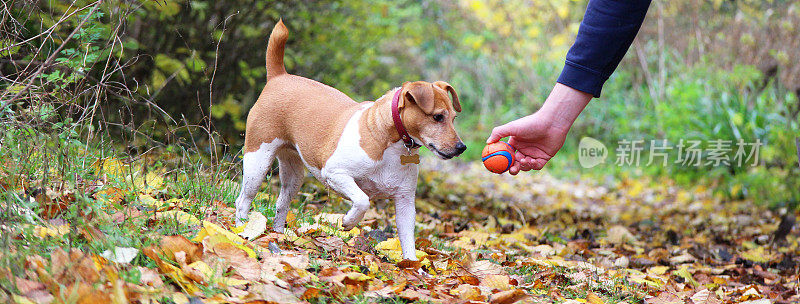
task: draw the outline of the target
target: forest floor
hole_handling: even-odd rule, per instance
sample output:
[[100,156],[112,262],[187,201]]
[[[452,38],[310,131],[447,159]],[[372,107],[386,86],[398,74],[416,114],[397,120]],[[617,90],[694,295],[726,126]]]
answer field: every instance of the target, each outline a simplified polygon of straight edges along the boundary
[[[542,172],[498,176],[485,171],[480,164],[423,159],[418,190],[417,233],[418,262],[400,260],[399,243],[393,234],[393,204],[377,201],[357,229],[341,231],[337,223],[349,205],[309,178],[295,201],[285,234],[269,233],[277,178],[273,178],[256,200],[247,226],[237,228],[231,223],[237,184],[230,180],[203,181],[162,169],[141,170],[148,167],[109,158],[88,161],[91,172],[68,184],[56,178],[21,182],[8,162],[0,173],[0,185],[4,190],[2,231],[5,250],[0,255],[0,302],[29,303],[293,303],[297,302],[398,303],[414,302],[447,303],[737,303],[787,303],[800,301],[798,277],[800,250],[798,233],[792,231],[794,211],[781,219],[786,210],[771,210],[748,201],[723,201],[705,187],[682,188],[667,180],[648,180],[637,178],[563,180]],[[185,189],[194,187],[224,189],[218,199],[208,199]]]

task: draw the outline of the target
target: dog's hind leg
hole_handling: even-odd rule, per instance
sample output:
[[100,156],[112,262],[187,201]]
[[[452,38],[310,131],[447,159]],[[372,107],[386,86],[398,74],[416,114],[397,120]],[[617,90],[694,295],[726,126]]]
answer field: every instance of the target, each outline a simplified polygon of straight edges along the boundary
[[277,150],[281,146],[282,141],[278,139],[274,139],[271,143],[263,143],[258,150],[245,153],[243,157],[243,174],[241,190],[239,195],[235,202],[236,213],[235,214],[235,221],[237,226],[242,224],[242,220],[247,218],[252,202],[265,178],[266,173],[269,169],[273,161]]
[[294,198],[303,182],[304,174],[304,165],[299,155],[293,150],[284,149],[278,152],[279,171],[281,186],[280,193],[276,202],[276,211],[273,226],[273,230],[279,233],[283,233],[286,219],[289,209],[291,200]]

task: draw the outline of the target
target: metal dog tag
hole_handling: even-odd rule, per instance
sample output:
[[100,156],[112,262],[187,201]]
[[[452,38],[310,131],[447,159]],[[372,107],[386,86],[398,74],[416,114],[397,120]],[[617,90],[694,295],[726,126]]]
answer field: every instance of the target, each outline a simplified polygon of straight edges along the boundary
[[402,165],[406,165],[410,163],[417,164],[419,164],[420,160],[419,156],[418,154],[414,154],[412,155],[400,155],[401,166]]

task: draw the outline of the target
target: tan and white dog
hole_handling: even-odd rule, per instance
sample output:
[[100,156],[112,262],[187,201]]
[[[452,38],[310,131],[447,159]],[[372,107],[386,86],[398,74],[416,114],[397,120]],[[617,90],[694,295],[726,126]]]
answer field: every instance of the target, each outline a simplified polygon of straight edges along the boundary
[[419,146],[425,146],[443,159],[449,159],[462,153],[466,148],[454,128],[453,122],[456,114],[462,110],[454,88],[445,82],[408,82],[388,92],[374,102],[357,103],[340,91],[316,81],[287,73],[283,64],[284,48],[289,32],[280,20],[270,35],[266,56],[267,70],[267,83],[247,118],[243,163],[243,175],[241,192],[235,203],[237,224],[247,217],[251,203],[275,157],[278,159],[281,188],[277,201],[273,230],[282,234],[290,202],[297,193],[305,177],[304,166],[317,179],[352,202],[352,207],[343,218],[342,225],[346,230],[355,227],[370,206],[370,199],[388,198],[394,200],[396,208],[396,224],[404,258],[415,260],[414,234],[415,216],[415,194],[418,172],[417,162],[400,161],[416,154]]

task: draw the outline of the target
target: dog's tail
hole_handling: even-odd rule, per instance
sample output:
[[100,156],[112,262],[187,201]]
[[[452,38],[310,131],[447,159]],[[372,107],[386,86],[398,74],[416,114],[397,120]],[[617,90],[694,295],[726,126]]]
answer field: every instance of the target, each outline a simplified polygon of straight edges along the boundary
[[288,36],[288,30],[280,19],[273,29],[270,35],[267,49],[266,58],[267,80],[269,80],[275,77],[286,73],[284,62],[284,49]]

